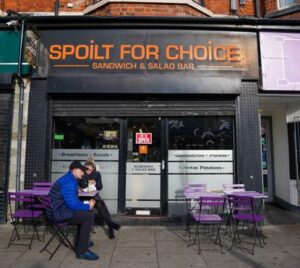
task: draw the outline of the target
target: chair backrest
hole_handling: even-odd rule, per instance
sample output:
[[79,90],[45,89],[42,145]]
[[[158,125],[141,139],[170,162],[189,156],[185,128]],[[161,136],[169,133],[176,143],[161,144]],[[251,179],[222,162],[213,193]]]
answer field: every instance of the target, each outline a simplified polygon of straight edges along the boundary
[[51,221],[54,221],[54,217],[53,214],[51,201],[49,196],[39,196],[38,198],[40,201],[45,213],[47,219]]
[[50,187],[54,184],[51,182],[33,182],[33,189],[46,187],[47,188],[52,188]]
[[200,206],[200,210],[203,206],[216,207],[220,207],[224,206],[225,202],[225,197],[223,196],[217,196],[210,195],[212,196],[207,195],[209,196],[203,196],[199,197]]
[[232,204],[232,209],[234,213],[252,213],[254,210],[254,201],[253,197],[247,196],[242,196],[231,194],[228,198]]
[[50,190],[51,187],[39,187],[35,186],[31,189],[35,190],[39,191],[39,190],[43,191],[46,190]]
[[25,203],[30,203],[34,201],[34,199],[31,193],[15,192],[8,192],[8,199],[10,203],[13,201],[20,204]]
[[205,192],[207,188],[206,184],[186,184],[184,188],[184,191],[187,192]]
[[[39,215],[38,213],[34,213],[32,208],[32,204],[34,204],[35,200],[33,195],[31,193],[17,192],[8,192],[9,210],[10,216],[11,218],[15,218],[18,213],[15,212],[22,210],[22,214],[25,218],[27,216],[38,217]],[[15,206],[12,206],[14,202]],[[19,216],[17,217],[21,217],[23,216]]]
[[245,191],[245,185],[243,184],[222,184],[223,192],[228,193],[241,192]]

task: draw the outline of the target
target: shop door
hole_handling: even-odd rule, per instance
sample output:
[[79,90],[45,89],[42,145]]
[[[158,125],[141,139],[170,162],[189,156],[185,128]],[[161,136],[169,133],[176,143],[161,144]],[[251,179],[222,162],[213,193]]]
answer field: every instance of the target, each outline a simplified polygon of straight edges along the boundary
[[162,122],[161,118],[155,117],[148,118],[142,117],[144,118],[128,118],[127,139],[126,177],[126,196],[125,209],[129,214],[145,216],[156,215],[161,215],[163,206],[161,197],[162,181],[164,177],[165,163],[163,159],[163,154],[162,150],[163,144],[162,137],[164,137],[164,133],[162,133]]
[[294,130],[293,132],[295,148],[295,171],[296,185],[298,193],[298,206],[300,203],[300,117],[295,117],[294,120]]
[[261,120],[261,139],[262,161],[262,166],[263,186],[264,192],[268,197],[266,201],[271,202],[273,202],[273,179],[272,152],[271,148],[272,143],[271,126],[271,118],[269,117],[262,117]]

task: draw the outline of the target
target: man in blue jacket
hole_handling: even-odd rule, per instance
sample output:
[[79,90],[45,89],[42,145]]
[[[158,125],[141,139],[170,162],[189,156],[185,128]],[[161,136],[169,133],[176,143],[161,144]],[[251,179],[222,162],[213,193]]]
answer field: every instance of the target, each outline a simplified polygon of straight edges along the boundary
[[54,220],[57,222],[62,222],[66,221],[78,225],[76,244],[76,257],[80,259],[92,260],[96,260],[100,257],[88,249],[93,244],[89,240],[92,226],[94,222],[94,215],[92,211],[95,204],[95,200],[89,200],[89,204],[85,204],[79,200],[78,195],[77,179],[81,180],[85,173],[86,167],[79,161],[73,161],[71,164],[68,172],[57,180],[51,188],[49,195],[52,205]]

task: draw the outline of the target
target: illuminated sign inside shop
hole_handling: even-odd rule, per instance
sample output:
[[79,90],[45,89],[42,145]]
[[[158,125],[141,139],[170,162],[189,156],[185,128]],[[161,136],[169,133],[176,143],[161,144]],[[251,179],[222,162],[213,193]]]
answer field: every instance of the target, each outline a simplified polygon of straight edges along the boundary
[[135,143],[138,144],[152,144],[152,133],[136,133]]

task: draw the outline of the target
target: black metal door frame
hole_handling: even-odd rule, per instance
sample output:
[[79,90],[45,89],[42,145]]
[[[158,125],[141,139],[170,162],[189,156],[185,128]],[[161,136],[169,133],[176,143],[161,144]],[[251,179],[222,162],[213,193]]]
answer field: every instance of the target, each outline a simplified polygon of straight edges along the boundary
[[[120,118],[120,140],[119,163],[119,193],[118,210],[122,215],[126,210],[126,172],[127,150],[128,128],[128,121],[129,117],[125,118]],[[167,119],[160,117],[161,125],[160,133],[161,137],[161,162],[160,195],[160,215],[167,215],[167,171]],[[150,117],[155,117],[154,115]]]

